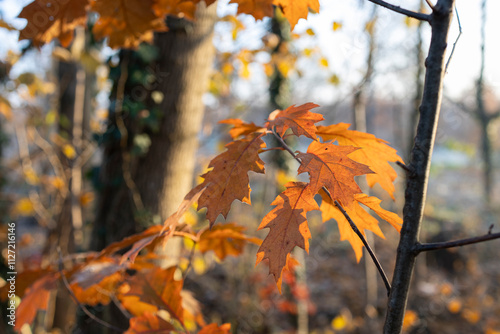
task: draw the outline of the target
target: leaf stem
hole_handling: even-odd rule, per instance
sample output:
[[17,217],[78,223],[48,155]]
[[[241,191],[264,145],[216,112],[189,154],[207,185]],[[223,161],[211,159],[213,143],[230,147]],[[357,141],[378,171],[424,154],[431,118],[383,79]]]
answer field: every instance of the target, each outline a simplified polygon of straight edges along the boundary
[[[361,240],[366,248],[377,268],[384,283],[387,291],[387,295],[389,296],[391,290],[391,286],[385,273],[381,265],[373,251],[368,243],[360,231],[354,223],[350,217],[341,205],[336,199],[334,202],[336,206],[337,206],[349,223],[352,229],[357,235]],[[323,187],[323,189],[329,196],[331,199],[331,196],[327,189]]]
[[489,233],[484,235],[463,239],[451,241],[444,242],[430,243],[420,243],[415,245],[414,251],[418,253],[425,251],[431,251],[450,248],[457,247],[483,242],[500,238],[500,233]]

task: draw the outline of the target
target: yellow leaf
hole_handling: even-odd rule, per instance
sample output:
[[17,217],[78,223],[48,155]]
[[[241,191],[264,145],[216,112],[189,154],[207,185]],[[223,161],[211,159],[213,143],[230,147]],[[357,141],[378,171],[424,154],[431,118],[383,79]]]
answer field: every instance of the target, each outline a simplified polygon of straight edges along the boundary
[[462,313],[462,317],[467,320],[470,324],[476,324],[481,318],[481,312],[477,310],[465,309],[464,309]]
[[326,58],[322,57],[319,62],[321,66],[326,67],[330,66],[329,65],[328,60]]
[[0,114],[4,115],[4,116],[7,120],[11,120],[12,118],[12,113],[11,106],[8,100],[6,99],[2,96],[0,96]]
[[449,311],[449,312],[454,313],[454,314],[459,312],[460,311],[462,307],[462,303],[457,299],[453,299],[448,302],[447,307]]
[[407,16],[406,18],[405,16],[405,24],[408,28],[417,27],[420,21],[418,20]]
[[40,181],[38,176],[34,170],[30,168],[29,170],[24,171],[24,178],[26,182],[32,185],[37,185],[39,182]]
[[316,35],[315,34],[314,30],[310,28],[306,30],[306,34],[312,36]]
[[307,48],[303,50],[303,52],[306,57],[310,57],[313,52],[313,49]]
[[13,208],[12,211],[13,215],[25,216],[29,216],[33,214],[34,212],[34,208],[32,203],[30,199],[28,198],[21,198],[15,203]]
[[445,283],[441,285],[440,290],[441,294],[445,296],[448,296],[452,294],[453,290],[453,288],[451,284],[449,283]]
[[52,110],[48,112],[45,117],[45,122],[47,125],[51,125],[54,124],[57,119],[57,112],[54,110]]
[[93,192],[85,192],[84,194],[80,195],[79,201],[81,206],[84,207],[88,206],[94,199],[94,197],[95,197]]
[[201,275],[205,273],[207,269],[207,265],[205,259],[204,261],[203,257],[195,257],[192,261],[192,265],[193,269],[197,275]]
[[338,76],[336,74],[332,74],[334,75],[331,75],[328,81],[330,81],[328,82],[334,85],[337,86],[340,84],[340,80]]
[[337,31],[338,29],[342,28],[343,24],[339,22],[334,21],[333,24],[333,31]]
[[342,330],[346,327],[347,323],[346,319],[342,316],[344,315],[338,315],[332,320],[331,325],[334,330]]
[[72,159],[76,156],[76,152],[73,146],[69,144],[64,144],[62,148],[62,151],[65,156],[70,159]]
[[222,71],[225,75],[229,75],[233,73],[234,69],[233,65],[231,63],[225,62],[222,67]]
[[414,325],[415,325],[418,320],[418,316],[416,312],[412,310],[407,310],[404,316],[403,323],[403,331],[407,330]]
[[63,189],[65,185],[64,181],[59,177],[52,177],[50,181],[51,185],[55,188],[59,190]]
[[371,35],[373,35],[375,27],[376,20],[375,19],[367,22],[365,26],[365,30]]

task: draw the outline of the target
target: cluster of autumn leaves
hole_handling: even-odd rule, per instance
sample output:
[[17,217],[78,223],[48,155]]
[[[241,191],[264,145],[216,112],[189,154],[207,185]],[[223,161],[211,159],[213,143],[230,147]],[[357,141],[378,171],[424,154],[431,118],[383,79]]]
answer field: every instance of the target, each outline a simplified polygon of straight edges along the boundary
[[[334,218],[338,223],[341,239],[350,241],[359,261],[362,254],[362,242],[352,230],[345,217],[334,203],[340,203],[362,233],[367,229],[383,237],[376,218],[372,217],[360,204],[372,209],[376,214],[399,230],[402,222],[396,214],[383,209],[378,198],[364,194],[354,180],[355,176],[366,175],[370,187],[377,183],[393,197],[396,173],[388,162],[403,161],[386,142],[372,135],[348,129],[349,125],[342,123],[326,126],[315,126],[324,118],[319,114],[311,112],[317,105],[309,103],[273,112],[266,123],[261,126],[235,119],[220,122],[233,125],[229,132],[233,141],[226,145],[226,150],[211,161],[208,172],[202,175],[203,181],[188,193],[176,212],[161,225],[153,226],[142,232],[112,244],[100,252],[66,256],[47,268],[25,271],[19,275],[18,282],[22,282],[17,290],[22,300],[17,310],[16,328],[32,323],[38,310],[47,309],[51,292],[56,289],[58,282],[64,282],[81,305],[105,305],[116,299],[131,317],[128,334],[158,330],[187,332],[199,327],[199,333],[227,333],[230,325],[205,324],[198,304],[192,295],[183,289],[182,277],[187,273],[176,266],[164,269],[156,265],[155,248],[161,247],[172,237],[182,237],[192,242],[202,254],[211,251],[222,261],[227,255],[238,256],[248,242],[260,245],[257,254],[257,263],[266,260],[280,290],[283,274],[296,262],[289,255],[296,245],[308,251],[310,235],[306,213],[320,209],[324,222]],[[300,162],[298,173],[309,173],[309,182],[288,182],[285,189],[271,204],[275,206],[263,219],[258,229],[269,228],[269,233],[263,241],[245,234],[245,228],[234,223],[214,224],[220,215],[226,218],[235,199],[251,205],[248,172],[265,173],[264,161],[258,156],[267,151],[263,136],[277,136],[284,148]],[[206,207],[206,217],[210,226],[196,230],[193,226],[184,222],[183,217],[197,202],[199,210]],[[305,152],[292,152],[285,142],[287,135],[304,136],[313,140]],[[318,194],[323,198],[320,206],[314,197]]]
[[[20,40],[30,39],[36,47],[58,38],[64,47],[69,46],[74,36],[75,27],[91,25],[93,34],[97,40],[108,38],[108,45],[113,48],[135,48],[142,42],[152,42],[154,31],[167,31],[165,20],[168,15],[194,19],[196,7],[199,2],[204,2],[208,5],[212,5],[216,0],[70,0],[36,0],[24,7],[19,17],[28,20],[27,26],[20,32]],[[230,0],[238,5],[238,14],[249,14],[258,19],[274,16],[273,6],[280,7],[293,28],[300,18],[307,18],[309,10],[319,12],[319,0]]]

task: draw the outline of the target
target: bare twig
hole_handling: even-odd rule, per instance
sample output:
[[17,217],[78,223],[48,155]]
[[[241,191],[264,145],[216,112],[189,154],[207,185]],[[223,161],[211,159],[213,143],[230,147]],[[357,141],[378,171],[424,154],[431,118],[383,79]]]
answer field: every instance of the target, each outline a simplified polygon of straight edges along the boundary
[[294,158],[296,160],[301,164],[302,163],[300,159],[296,157],[296,155],[292,150],[286,143],[275,131],[275,129],[273,129],[272,132],[273,134],[277,139],[286,151],[290,153]]
[[469,238],[452,241],[444,242],[430,243],[416,244],[414,249],[417,253],[425,251],[430,251],[451,248],[458,247],[487,241],[500,238],[500,233],[496,233],[492,234],[490,230],[487,234],[480,236]]
[[426,0],[426,2],[431,9],[434,10],[434,6],[430,0]]
[[63,271],[63,261],[62,252],[59,246],[57,249],[59,256],[59,261],[58,270],[62,281],[65,287],[68,291],[70,295],[73,300],[88,317],[94,321],[105,327],[113,330],[120,333],[124,332],[125,330],[121,328],[115,326],[97,317],[88,310],[84,305],[79,302],[70,285]]
[[459,17],[458,11],[455,4],[455,11],[457,19],[459,29],[459,33],[454,43],[449,57],[446,63],[445,69],[445,73],[447,73],[448,67],[449,65],[455,50],[456,45],[462,33],[462,29]]
[[[350,225],[353,230],[361,240],[365,246],[372,259],[376,266],[382,278],[387,290],[387,295],[389,296],[391,290],[391,286],[385,273],[378,259],[360,231],[359,230],[350,217],[341,205],[336,199],[334,202],[336,206],[337,206],[344,216],[348,221]],[[323,190],[327,190],[324,187]]]
[[399,161],[396,161],[396,164],[408,173],[412,173],[413,172],[411,168],[403,163]]
[[405,9],[400,7],[386,2],[382,0],[367,0],[369,1],[393,11],[422,21],[429,21],[430,19],[430,15]]

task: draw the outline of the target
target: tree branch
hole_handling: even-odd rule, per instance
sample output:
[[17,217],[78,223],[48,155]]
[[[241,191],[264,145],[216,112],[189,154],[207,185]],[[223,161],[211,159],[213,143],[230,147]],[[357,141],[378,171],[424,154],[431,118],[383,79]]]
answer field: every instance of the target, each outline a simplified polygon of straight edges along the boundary
[[[341,205],[336,199],[334,202],[336,206],[337,206],[349,223],[351,227],[356,234],[361,240],[365,246],[372,259],[376,266],[382,278],[387,290],[387,295],[389,296],[391,290],[391,286],[385,273],[378,259],[360,231],[359,230],[350,217]],[[331,196],[327,189],[323,187],[323,189],[329,196],[331,199]]]
[[434,145],[441,106],[443,81],[445,65],[445,57],[449,30],[451,22],[454,4],[455,0],[438,0],[430,17],[432,32],[428,56],[426,60],[426,71],[423,95],[420,107],[420,116],[409,168],[415,172],[408,174],[403,213],[404,218],[393,276],[391,292],[389,298],[383,333],[388,334],[401,333],[409,289],[417,254],[414,249],[417,244],[425,203],[432,154]]
[[415,244],[414,251],[418,253],[425,251],[430,251],[458,247],[483,242],[500,238],[500,233],[489,233],[484,235],[475,237],[457,240],[445,242]]
[[449,57],[446,63],[445,69],[445,73],[447,73],[448,67],[449,65],[455,50],[456,45],[458,41],[462,34],[462,29],[459,16],[458,11],[455,6],[455,11],[457,19],[458,24],[459,32],[458,36],[456,38],[454,43]]
[[367,0],[369,1],[376,4],[391,10],[398,13],[423,21],[430,21],[430,16],[431,15],[422,13],[416,12],[402,8],[399,6],[393,5],[382,0]]

